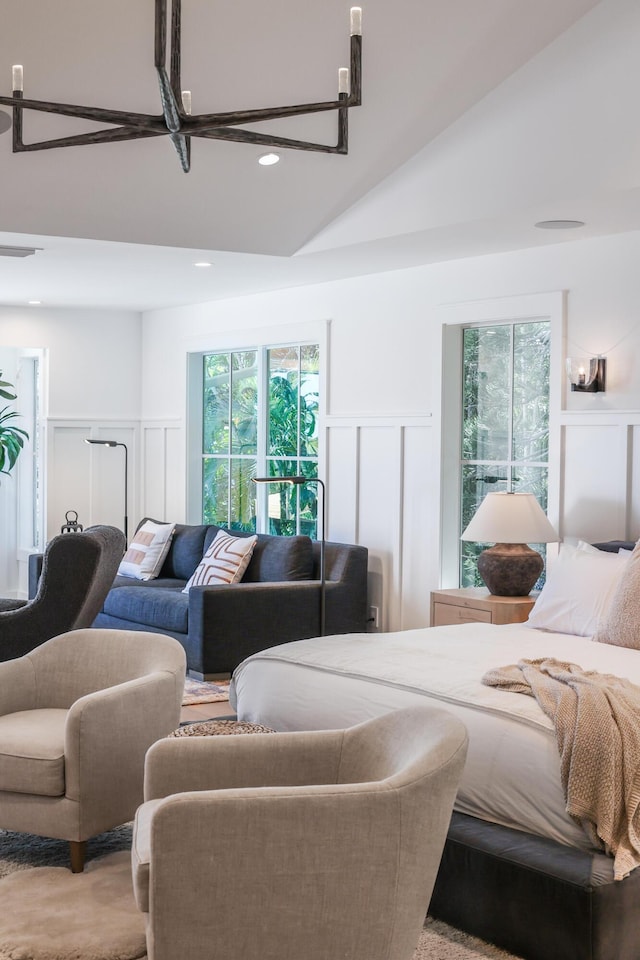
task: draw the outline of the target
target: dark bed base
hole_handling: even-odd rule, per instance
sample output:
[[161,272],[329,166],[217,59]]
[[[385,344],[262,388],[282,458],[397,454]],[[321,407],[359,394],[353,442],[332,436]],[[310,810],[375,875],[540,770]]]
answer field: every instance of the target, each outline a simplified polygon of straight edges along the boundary
[[454,812],[429,911],[430,915],[466,932],[479,937],[528,960],[640,960],[640,869],[634,871],[623,881],[595,881],[591,879],[594,860],[605,855],[587,853],[557,843]]

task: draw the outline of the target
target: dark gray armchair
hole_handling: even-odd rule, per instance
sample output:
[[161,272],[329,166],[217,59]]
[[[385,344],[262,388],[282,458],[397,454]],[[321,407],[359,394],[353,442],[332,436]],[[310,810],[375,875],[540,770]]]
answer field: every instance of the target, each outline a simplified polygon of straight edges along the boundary
[[58,535],[49,542],[42,558],[38,558],[30,571],[33,580],[37,580],[37,591],[30,601],[0,600],[0,662],[22,656],[52,637],[77,629],[90,627],[98,613],[112,584],[126,547],[124,534],[113,526],[94,526],[83,532]]

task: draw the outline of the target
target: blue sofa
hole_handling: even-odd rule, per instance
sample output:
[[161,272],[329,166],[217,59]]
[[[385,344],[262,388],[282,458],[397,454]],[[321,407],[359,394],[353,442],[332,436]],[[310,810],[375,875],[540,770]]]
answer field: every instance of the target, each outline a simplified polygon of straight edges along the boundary
[[[240,583],[192,587],[187,595],[181,592],[220,528],[214,525],[178,525],[175,529],[170,548],[158,578],[147,582],[118,576],[107,596],[102,610],[92,625],[99,627],[158,632],[175,637],[185,647],[189,675],[201,679],[230,674],[241,661],[251,654],[281,643],[320,635],[320,595],[319,568],[320,544],[305,536],[281,537],[259,534],[250,563]],[[367,623],[367,548],[329,542],[325,544],[326,635],[364,631]],[[243,536],[239,531],[232,531],[233,536]]]

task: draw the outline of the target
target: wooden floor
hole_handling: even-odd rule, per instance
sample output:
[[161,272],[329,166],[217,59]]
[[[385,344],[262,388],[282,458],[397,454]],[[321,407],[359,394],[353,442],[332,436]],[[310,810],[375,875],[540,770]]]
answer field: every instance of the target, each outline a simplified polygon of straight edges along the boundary
[[201,721],[224,716],[232,716],[234,712],[229,701],[207,703],[190,705],[182,707],[181,716],[181,722],[190,721]]

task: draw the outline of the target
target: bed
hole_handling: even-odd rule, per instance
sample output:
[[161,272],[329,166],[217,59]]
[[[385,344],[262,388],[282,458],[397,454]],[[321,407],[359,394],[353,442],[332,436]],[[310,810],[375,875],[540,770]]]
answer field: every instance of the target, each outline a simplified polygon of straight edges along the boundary
[[613,880],[613,858],[593,848],[585,832],[566,814],[554,728],[534,699],[481,684],[485,671],[524,659],[550,657],[578,664],[585,669],[621,676],[640,686],[640,650],[618,645],[618,639],[595,643],[593,637],[621,608],[638,586],[640,548],[632,555],[596,552],[583,545],[564,549],[536,605],[528,625],[463,624],[391,633],[318,638],[274,647],[245,660],[234,672],[231,696],[240,720],[262,723],[279,730],[316,729],[347,726],[392,709],[427,699],[449,709],[467,724],[469,752],[429,913],[529,960],[640,960],[640,934],[635,916],[640,904],[640,869],[633,870],[624,880]]

